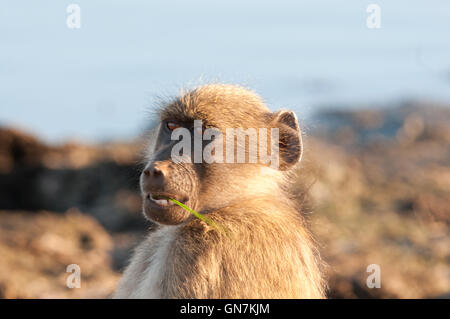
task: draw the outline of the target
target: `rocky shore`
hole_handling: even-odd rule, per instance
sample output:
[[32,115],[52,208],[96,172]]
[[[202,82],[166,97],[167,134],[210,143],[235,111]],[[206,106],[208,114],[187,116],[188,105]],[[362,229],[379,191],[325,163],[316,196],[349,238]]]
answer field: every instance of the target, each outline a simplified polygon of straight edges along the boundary
[[[448,297],[450,290],[450,107],[425,103],[410,103],[394,107],[362,111],[324,111],[318,114],[306,130],[304,160],[298,171],[298,179],[293,191],[303,203],[305,215],[319,244],[321,253],[327,264],[326,270],[329,280],[329,298],[405,298]],[[72,143],[56,146],[47,144],[24,132],[5,127],[0,129],[0,298],[104,298],[110,296],[133,248],[151,226],[141,215],[138,182],[141,167],[142,141],[87,145]],[[80,264],[82,281],[79,289],[66,287],[66,267],[70,264]],[[367,288],[367,266],[371,264],[380,264],[382,275],[381,288]]]

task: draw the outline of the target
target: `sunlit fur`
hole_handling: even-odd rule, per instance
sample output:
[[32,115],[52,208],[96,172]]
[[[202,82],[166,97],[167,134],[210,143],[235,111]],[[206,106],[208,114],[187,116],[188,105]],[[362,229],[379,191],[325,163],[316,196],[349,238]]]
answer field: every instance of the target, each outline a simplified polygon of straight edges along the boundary
[[[325,298],[325,286],[320,267],[321,262],[314,244],[298,207],[287,191],[291,173],[300,159],[302,150],[300,131],[295,117],[290,113],[271,113],[257,95],[242,87],[219,84],[211,84],[183,93],[180,97],[165,104],[160,113],[161,120],[172,119],[185,120],[202,119],[209,125],[222,129],[228,127],[269,127],[278,125],[296,138],[289,140],[299,144],[289,148],[294,156],[296,163],[289,162],[280,170],[258,164],[212,164],[201,167],[201,174],[191,179],[197,182],[193,208],[206,215],[224,229],[216,229],[191,215],[180,225],[159,225],[137,249],[117,288],[115,298]],[[280,122],[280,114],[288,119],[284,124]]]

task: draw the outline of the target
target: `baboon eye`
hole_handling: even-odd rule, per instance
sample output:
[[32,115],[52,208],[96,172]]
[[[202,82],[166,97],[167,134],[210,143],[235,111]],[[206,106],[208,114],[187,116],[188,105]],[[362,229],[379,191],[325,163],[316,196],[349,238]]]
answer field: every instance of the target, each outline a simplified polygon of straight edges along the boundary
[[169,122],[167,123],[167,127],[170,131],[174,131],[176,129],[182,127],[178,124],[173,122]]

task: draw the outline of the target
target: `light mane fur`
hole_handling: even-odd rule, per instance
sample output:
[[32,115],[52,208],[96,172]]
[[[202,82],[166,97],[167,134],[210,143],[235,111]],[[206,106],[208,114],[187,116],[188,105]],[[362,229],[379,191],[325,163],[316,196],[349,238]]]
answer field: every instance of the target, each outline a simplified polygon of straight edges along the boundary
[[[158,226],[137,248],[117,288],[114,298],[324,298],[326,287],[321,268],[322,263],[314,241],[308,230],[298,204],[289,192],[289,186],[295,167],[285,171],[257,165],[247,165],[231,183],[221,182],[221,178],[233,164],[210,164],[219,166],[211,169],[210,175],[199,191],[199,200],[207,203],[200,212],[205,214],[217,224],[223,226],[226,231],[220,231],[193,216],[178,226]],[[269,118],[270,111],[256,94],[242,87],[218,84],[213,84],[184,92],[180,97],[168,102],[159,112],[162,120],[174,117],[190,119],[198,117],[206,119],[218,128],[231,127],[237,123],[242,127],[259,127],[263,118]]]

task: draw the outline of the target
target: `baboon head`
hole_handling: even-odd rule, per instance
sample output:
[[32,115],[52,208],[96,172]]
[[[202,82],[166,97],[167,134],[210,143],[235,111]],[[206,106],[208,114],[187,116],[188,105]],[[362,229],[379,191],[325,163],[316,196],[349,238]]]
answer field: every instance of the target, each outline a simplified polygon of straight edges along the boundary
[[[182,93],[180,97],[162,105],[159,115],[159,124],[155,131],[153,145],[141,177],[141,188],[143,196],[145,216],[160,224],[173,225],[180,224],[188,218],[190,213],[169,201],[168,197],[174,199],[201,213],[227,206],[258,196],[272,196],[276,199],[277,194],[280,190],[279,183],[284,181],[285,173],[300,161],[302,150],[301,134],[295,114],[290,111],[279,111],[272,113],[255,93],[241,87],[230,85],[210,84]],[[268,154],[274,155],[276,165],[265,161],[251,159],[250,149],[258,149],[258,156],[262,155],[260,148],[262,135],[266,135]],[[245,136],[241,140],[238,135],[231,137],[227,129],[235,129]],[[231,149],[232,161],[227,156],[227,146],[232,145],[231,141],[237,141]],[[192,147],[180,149],[179,144],[182,139]],[[271,137],[271,128],[278,132],[278,140]],[[257,138],[253,139],[245,133],[257,132]],[[239,149],[244,150],[244,156],[237,161]],[[259,131],[266,128],[266,133]],[[212,154],[209,159],[205,154]],[[181,132],[190,134],[175,134]]]

